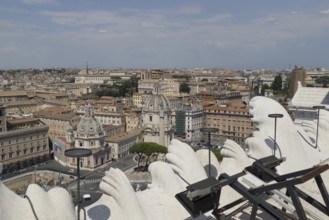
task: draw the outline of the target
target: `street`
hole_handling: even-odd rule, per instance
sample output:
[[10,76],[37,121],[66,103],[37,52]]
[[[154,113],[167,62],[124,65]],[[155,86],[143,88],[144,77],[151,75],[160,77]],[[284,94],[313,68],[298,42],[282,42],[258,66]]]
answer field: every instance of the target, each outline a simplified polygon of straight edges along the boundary
[[[132,160],[133,156],[129,154],[129,156],[123,159],[109,163],[99,167],[92,171],[86,170],[80,170],[80,197],[85,194],[91,194],[91,199],[87,201],[82,201],[82,206],[86,206],[96,201],[101,197],[102,193],[99,189],[99,184],[106,171],[110,169],[111,167],[120,169],[124,172],[132,168],[138,164]],[[68,175],[72,177],[72,182],[61,186],[65,188],[70,191],[76,191],[77,185],[76,180],[77,172],[76,168],[68,167],[62,165],[56,161],[52,160],[45,163],[26,168],[22,170],[19,170],[9,174],[3,175],[2,178],[7,180],[24,174],[33,172],[38,171],[46,170],[55,172],[59,174],[59,175],[64,174]],[[76,201],[73,202],[76,204]]]
[[[123,171],[123,172],[132,168],[137,164],[132,160],[132,156],[129,156],[123,160],[115,161],[110,163],[103,167],[100,167],[92,171],[83,174],[81,175],[86,177],[84,179],[80,181],[80,195],[89,194],[91,195],[91,200],[86,201],[82,201],[82,206],[87,206],[93,203],[99,199],[101,197],[102,193],[99,189],[99,182],[100,184],[102,178],[105,174],[105,171],[109,170],[111,167],[116,168],[118,168]],[[77,184],[72,184],[74,185],[70,185],[69,189],[71,189],[76,190]]]

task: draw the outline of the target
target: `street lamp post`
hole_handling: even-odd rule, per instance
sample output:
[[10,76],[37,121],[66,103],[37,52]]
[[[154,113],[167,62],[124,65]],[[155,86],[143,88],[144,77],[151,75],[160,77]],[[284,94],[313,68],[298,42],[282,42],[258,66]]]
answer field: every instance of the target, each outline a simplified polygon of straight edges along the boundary
[[325,109],[325,106],[324,106],[316,105],[318,106],[313,106],[313,109],[317,109],[317,124],[316,137],[316,141],[315,148],[318,148],[318,135],[319,123],[319,119],[320,109]]
[[200,130],[201,132],[205,132],[208,133],[208,145],[209,155],[208,153],[209,159],[209,166],[208,175],[210,178],[211,174],[211,133],[214,133],[219,131],[219,129],[217,128],[201,128]]
[[87,157],[91,155],[92,154],[91,150],[82,148],[72,148],[74,149],[69,149],[65,151],[65,156],[69,157],[76,158],[77,162],[77,219],[80,220],[80,164],[79,166],[80,158],[83,157]]
[[275,113],[273,114],[269,114],[268,117],[273,118],[275,119],[274,132],[274,143],[273,154],[275,157],[275,152],[277,147],[276,136],[277,119],[278,118],[282,118],[283,116],[283,114]]

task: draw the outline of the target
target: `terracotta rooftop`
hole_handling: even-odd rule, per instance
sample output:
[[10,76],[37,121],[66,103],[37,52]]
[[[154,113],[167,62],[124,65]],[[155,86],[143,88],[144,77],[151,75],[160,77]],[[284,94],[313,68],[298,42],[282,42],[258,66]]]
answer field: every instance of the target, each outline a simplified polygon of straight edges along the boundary
[[204,110],[210,110],[211,112],[211,110],[215,111],[213,110],[222,111],[226,111],[241,112],[245,112],[249,113],[249,108],[247,107],[240,107],[226,106],[228,107],[222,106],[210,106],[208,107],[204,107]]
[[34,114],[35,117],[52,119],[59,120],[64,120],[66,121],[76,117],[79,117],[76,113],[71,110],[72,109],[61,107],[50,107],[35,113]]
[[25,91],[20,91],[12,90],[10,91],[0,91],[0,97],[4,97],[19,96],[27,96],[27,92]]
[[8,119],[7,122],[9,124],[16,125],[14,124],[28,123],[37,122],[42,123],[39,119],[35,118],[23,118],[21,119]]
[[135,129],[133,130],[132,130],[128,132],[122,133],[121,135],[107,138],[106,139],[107,142],[112,142],[116,143],[127,139],[135,136],[141,133],[141,130],[139,129]]
[[6,103],[7,107],[19,105],[36,105],[37,103],[37,101],[35,100],[20,100],[18,101],[10,101]]

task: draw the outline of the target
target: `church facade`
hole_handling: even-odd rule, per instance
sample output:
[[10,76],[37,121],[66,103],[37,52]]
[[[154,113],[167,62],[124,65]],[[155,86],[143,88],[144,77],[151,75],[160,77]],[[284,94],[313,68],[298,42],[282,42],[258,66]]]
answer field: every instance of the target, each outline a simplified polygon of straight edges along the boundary
[[173,130],[171,122],[171,116],[170,103],[167,97],[159,93],[159,86],[156,85],[155,90],[156,94],[151,95],[147,100],[142,113],[143,123],[143,130],[144,142],[154,142],[163,146],[168,147],[171,139],[173,138]]
[[93,109],[91,105],[87,105],[85,108],[85,113],[77,127],[76,132],[71,128],[67,129],[67,134],[65,138],[63,137],[55,140],[54,147],[54,154],[56,159],[60,162],[67,166],[76,167],[76,158],[71,158],[65,157],[64,153],[66,149],[79,148],[89,149],[92,151],[92,155],[84,158],[80,158],[80,168],[92,170],[112,160],[111,155],[111,148],[106,144],[105,139],[106,137],[105,132],[102,126],[95,118]]

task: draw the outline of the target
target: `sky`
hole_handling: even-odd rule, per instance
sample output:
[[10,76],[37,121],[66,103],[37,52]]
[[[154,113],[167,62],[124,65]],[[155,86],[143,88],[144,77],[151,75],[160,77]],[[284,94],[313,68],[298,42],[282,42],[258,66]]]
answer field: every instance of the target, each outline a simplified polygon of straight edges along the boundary
[[324,67],[329,70],[329,0],[179,0],[33,0],[1,0],[0,9],[0,69],[35,68],[84,68],[87,62],[90,68],[215,68],[238,69],[285,69],[295,65],[307,68]]

